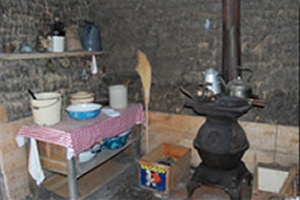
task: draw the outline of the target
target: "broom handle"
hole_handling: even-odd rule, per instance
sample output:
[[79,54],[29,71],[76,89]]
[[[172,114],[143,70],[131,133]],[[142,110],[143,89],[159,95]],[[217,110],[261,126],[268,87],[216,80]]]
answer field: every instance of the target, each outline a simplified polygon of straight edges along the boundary
[[145,111],[146,125],[145,135],[146,137],[146,153],[150,152],[149,151],[149,124],[148,109],[148,105],[149,104],[145,105]]
[[144,96],[145,112],[146,126],[145,130],[146,144],[146,153],[148,153],[149,149],[149,115],[148,108],[150,96],[150,91],[146,89],[144,89]]

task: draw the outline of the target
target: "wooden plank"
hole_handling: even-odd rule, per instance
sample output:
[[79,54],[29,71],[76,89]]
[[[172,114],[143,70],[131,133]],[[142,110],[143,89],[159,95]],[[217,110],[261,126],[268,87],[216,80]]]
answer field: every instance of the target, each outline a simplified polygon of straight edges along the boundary
[[[15,153],[19,151],[20,151],[21,148],[23,148],[23,147],[18,147],[16,143],[16,140],[14,139],[9,139],[11,140],[1,141],[0,144],[1,149],[3,152],[3,156],[6,157],[10,157]],[[21,149],[23,150],[25,149]]]
[[[100,188],[105,184],[112,180],[125,171],[131,164],[126,164],[117,162],[113,160],[111,160],[92,171],[86,174],[78,179],[78,185],[79,199],[83,199],[96,191]],[[65,198],[69,198],[68,186],[67,177],[65,176],[56,174],[48,179],[42,185],[49,190]]]
[[3,197],[7,196],[7,199],[21,199],[30,194],[28,177],[26,161],[22,157],[21,159],[17,159],[21,157],[15,157],[15,154],[10,157],[12,157],[11,162],[6,159],[2,160],[3,158],[0,161],[2,166],[0,167],[2,171],[1,174],[2,174],[3,182],[5,190],[1,191],[3,192]]
[[283,195],[289,196],[288,195],[292,196],[295,194],[288,194],[288,193],[290,190],[291,186],[293,186],[293,182],[295,179],[296,175],[298,172],[299,171],[297,166],[296,165],[292,165],[294,166],[291,166],[289,170],[289,174],[282,187],[280,190],[280,194]]
[[162,156],[171,156],[176,159],[180,158],[184,155],[190,150],[188,149],[187,148],[172,144],[173,145],[169,144],[165,144],[163,150]]
[[[29,118],[24,118],[24,119],[12,122],[0,124],[0,145],[3,141],[4,143],[9,140],[13,140],[15,141],[16,134],[17,134],[21,126],[30,123],[32,123],[32,117],[27,117]],[[14,145],[17,146],[17,144]]]
[[30,122],[33,120],[30,118],[24,118],[24,119],[8,123],[0,123],[0,159],[1,167],[0,165],[1,173],[1,178],[3,182],[1,183],[2,196],[6,199],[21,199],[30,194],[29,185],[28,175],[27,170],[27,166],[26,147],[19,148],[16,143],[15,138],[16,135],[22,125]]
[[51,170],[51,171],[60,173],[62,174],[66,174],[66,170],[67,166],[66,162],[59,161],[52,159],[50,159],[46,157],[40,157],[42,167],[45,169]]
[[190,168],[190,165],[191,153],[190,149],[186,149],[182,151],[185,152],[172,166],[172,168],[170,171],[170,176],[169,187],[170,189],[174,189],[179,182],[188,176]]
[[149,117],[149,132],[155,134],[159,133],[160,134],[171,134],[174,136],[193,140],[195,137],[200,127],[201,126],[202,126],[206,119],[204,117],[196,116],[179,115],[156,112],[150,112]]
[[[150,144],[149,149],[151,150],[155,148],[158,145],[162,143],[170,143],[179,145],[187,147],[191,149],[192,150],[191,155],[191,165],[195,167],[198,166],[201,160],[197,151],[193,146],[193,140],[187,139],[179,138],[171,134],[167,135],[167,134],[165,135],[157,133],[152,133],[154,134],[150,134],[150,140],[149,138]],[[142,142],[142,147],[146,147],[143,144]],[[144,150],[142,149],[143,154],[145,154]]]
[[7,119],[6,105],[4,104],[0,104],[0,123],[3,122],[7,122],[8,118]]
[[109,53],[104,51],[100,52],[94,52],[81,51],[77,52],[71,52],[53,53],[19,53],[15,54],[9,53],[1,53],[0,55],[0,59],[5,60],[20,60],[35,59],[50,58],[69,57],[79,57],[90,56],[93,54],[98,55],[102,55],[109,54]]
[[[22,167],[20,166],[25,166],[27,163],[25,148],[24,146],[17,151],[12,152],[10,155],[5,155],[2,153],[3,158],[5,162],[3,163],[2,164],[3,169],[7,174],[8,176],[9,172],[14,172],[15,168]],[[26,168],[24,168],[23,171],[24,173],[26,170]]]
[[38,148],[40,156],[41,157],[49,158],[54,160],[59,161],[66,162],[66,149],[65,147],[50,143],[41,141],[37,141]]

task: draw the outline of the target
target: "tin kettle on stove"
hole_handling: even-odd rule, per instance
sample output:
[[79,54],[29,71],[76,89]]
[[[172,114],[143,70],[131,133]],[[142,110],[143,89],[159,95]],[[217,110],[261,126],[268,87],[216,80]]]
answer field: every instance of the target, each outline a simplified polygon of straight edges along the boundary
[[[224,80],[220,77],[219,77],[225,89],[225,93],[230,96],[233,96],[243,98],[252,98],[253,94],[252,93],[252,88],[250,84],[250,79],[252,78],[253,72],[251,69],[238,67],[239,68],[235,68],[238,70],[238,74],[236,78],[233,80],[232,80],[226,85]],[[246,81],[244,78],[243,80],[242,76],[242,71],[246,71],[250,73]]]

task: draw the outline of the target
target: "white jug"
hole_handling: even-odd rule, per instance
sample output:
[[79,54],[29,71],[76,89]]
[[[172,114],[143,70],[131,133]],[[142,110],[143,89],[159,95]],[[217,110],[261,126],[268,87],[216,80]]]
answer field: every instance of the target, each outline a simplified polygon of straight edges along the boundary
[[128,103],[127,96],[128,90],[127,92],[127,87],[124,85],[111,85],[113,86],[109,86],[109,104],[112,108],[117,109],[122,109],[126,108]]

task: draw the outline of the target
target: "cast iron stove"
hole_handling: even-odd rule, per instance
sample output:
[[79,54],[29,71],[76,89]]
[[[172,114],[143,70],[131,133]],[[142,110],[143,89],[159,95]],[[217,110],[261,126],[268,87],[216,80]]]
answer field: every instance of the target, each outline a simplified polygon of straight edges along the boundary
[[217,186],[225,189],[232,200],[237,200],[241,199],[241,184],[244,179],[246,179],[250,185],[252,178],[252,174],[250,173],[241,159],[244,153],[249,147],[248,141],[244,131],[237,121],[239,117],[248,112],[252,106],[244,99],[236,97],[226,96],[218,96],[215,101],[207,102],[208,101],[202,102],[198,100],[194,100],[188,103],[188,106],[193,108],[193,109],[197,114],[206,116],[206,121],[199,130],[193,144],[202,160],[202,162],[196,169],[190,182],[187,187],[189,199],[191,197],[195,189],[199,187],[203,184]]
[[[191,198],[194,191],[203,184],[224,188],[232,200],[241,200],[241,189],[243,180],[247,180],[250,186],[252,175],[248,170],[243,161],[241,161],[245,151],[250,147],[244,131],[238,122],[238,118],[245,114],[251,109],[252,105],[249,104],[247,99],[237,97],[227,96],[223,94],[215,94],[214,99],[208,99],[204,97],[200,98],[194,97],[190,98],[187,106],[191,107],[198,114],[206,117],[206,121],[199,130],[193,144],[202,160],[196,170],[187,186],[188,198]],[[240,0],[222,0],[222,14],[223,20],[222,29],[223,33],[222,60],[222,75],[225,81],[228,82],[236,78],[238,74],[236,67],[241,66],[240,51]]]

